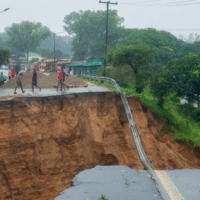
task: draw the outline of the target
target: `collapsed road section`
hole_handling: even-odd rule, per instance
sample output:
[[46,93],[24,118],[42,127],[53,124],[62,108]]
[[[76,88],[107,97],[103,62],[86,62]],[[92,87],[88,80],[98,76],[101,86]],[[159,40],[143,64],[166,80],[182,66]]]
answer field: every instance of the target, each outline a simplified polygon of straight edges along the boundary
[[[35,200],[43,199],[47,200],[54,199],[61,192],[71,186],[72,178],[85,169],[90,169],[98,165],[125,165],[133,169],[145,169],[141,162],[128,121],[121,98],[113,92],[100,93],[74,94],[49,97],[38,97],[20,98],[9,101],[0,101],[0,193],[2,199],[11,200],[11,199],[20,200],[34,199]],[[180,142],[174,144],[171,140],[171,136],[166,135],[164,140],[156,141],[155,134],[159,133],[164,122],[159,121],[154,118],[149,109],[144,107],[137,97],[128,98],[129,104],[133,110],[133,114],[144,150],[150,160],[156,169],[169,169],[200,168],[200,160],[195,152],[191,152],[189,146]]]
[[123,115],[120,110],[118,104],[121,104],[113,92],[107,92],[105,93],[95,93],[79,94],[50,97],[39,97],[21,98],[10,101],[0,101],[0,108],[0,184],[1,198],[6,199],[24,200],[31,199],[38,200],[42,198],[48,200],[52,199],[65,189],[71,186],[71,181],[74,176],[84,169],[89,169],[99,165],[125,165],[131,168],[139,169],[143,169],[136,149],[134,145],[134,141],[130,133],[125,130],[120,122]]

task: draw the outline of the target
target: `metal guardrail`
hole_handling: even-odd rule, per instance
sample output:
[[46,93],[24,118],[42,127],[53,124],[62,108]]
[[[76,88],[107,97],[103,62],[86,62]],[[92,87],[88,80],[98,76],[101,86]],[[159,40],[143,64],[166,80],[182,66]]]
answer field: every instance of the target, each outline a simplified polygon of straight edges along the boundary
[[155,169],[154,167],[149,160],[145,153],[142,145],[141,142],[137,128],[133,118],[132,115],[131,109],[130,109],[126,95],[123,92],[120,87],[114,79],[105,77],[90,76],[86,75],[79,75],[81,76],[90,79],[105,81],[112,83],[119,92],[124,105],[125,111],[126,112],[129,123],[129,125],[131,129],[135,142],[137,148],[141,161],[144,166],[145,170],[146,168],[149,172],[149,170],[153,170]]

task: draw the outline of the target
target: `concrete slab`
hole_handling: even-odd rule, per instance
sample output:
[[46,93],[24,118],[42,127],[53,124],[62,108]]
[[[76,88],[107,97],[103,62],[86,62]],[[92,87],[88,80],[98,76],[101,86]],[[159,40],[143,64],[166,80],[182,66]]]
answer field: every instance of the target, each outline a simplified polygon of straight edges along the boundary
[[[56,89],[49,89],[43,88],[41,92],[40,93],[39,89],[35,89],[33,93],[31,89],[24,89],[25,91],[24,95],[31,96],[36,96],[40,97],[45,96],[53,96],[66,94],[79,93],[99,92],[110,92],[110,90],[102,87],[94,86],[90,86],[92,87],[86,87],[74,88],[70,88],[65,91],[61,92],[61,91],[56,92]],[[14,95],[14,89],[0,89],[0,98],[1,96],[10,95]],[[22,94],[22,92],[20,88],[18,88],[16,92],[18,93],[16,94]]]
[[155,187],[155,183],[148,177],[147,171],[143,170],[138,171],[131,169],[126,166],[97,166],[89,170],[84,170],[74,177],[73,182],[74,186],[68,189],[63,191],[59,196],[54,199],[57,200],[61,200],[65,199],[69,200],[97,200],[102,196],[100,195],[105,195],[108,200],[160,200],[163,198],[159,194]]

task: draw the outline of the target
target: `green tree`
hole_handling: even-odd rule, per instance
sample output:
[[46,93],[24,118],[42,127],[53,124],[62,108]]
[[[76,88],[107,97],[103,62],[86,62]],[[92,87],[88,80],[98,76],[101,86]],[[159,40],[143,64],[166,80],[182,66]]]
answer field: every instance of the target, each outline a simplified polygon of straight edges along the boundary
[[192,52],[198,55],[200,55],[200,41],[196,41],[192,43],[188,43],[181,40],[177,40],[179,41],[177,42],[173,58],[181,58],[185,56],[189,53]]
[[[132,69],[134,73],[135,78],[136,90],[139,93],[141,93],[146,85],[151,73],[152,61],[151,56],[152,50],[148,45],[144,44],[138,44],[140,45],[121,46],[113,50],[110,50],[106,56],[107,60],[112,63],[112,64],[115,68],[116,66],[129,65]],[[157,49],[154,49],[155,53],[155,54],[160,52],[158,51],[156,52]]]
[[[27,21],[23,21],[19,24],[15,24],[15,23],[10,27],[6,27],[6,33],[8,34],[9,38],[7,42],[10,46],[11,47],[16,50],[28,54],[29,56],[29,51],[35,51],[36,47],[39,46],[41,41],[50,35],[50,30],[46,27],[41,25],[43,24],[39,23],[36,23]],[[28,55],[26,60],[28,61]]]
[[39,48],[37,48],[35,52],[39,54],[39,55],[43,57],[50,58],[53,56],[51,55],[52,53],[49,49],[42,47]]
[[168,84],[170,88],[171,89],[176,92],[178,96],[182,98],[185,96],[187,97],[189,103],[193,103],[194,101],[198,101],[199,103],[199,98],[200,92],[199,87],[200,81],[199,77],[200,63],[200,57],[192,52],[190,53],[184,57],[179,59],[174,59],[169,62],[165,67],[165,77]]
[[71,55],[70,57],[70,54],[66,54],[68,53],[64,54],[63,54],[62,58],[65,59],[70,59]]
[[166,79],[164,76],[165,75],[161,72],[157,72],[153,77],[150,83],[150,88],[154,96],[158,98],[158,105],[162,107],[163,107],[164,103],[164,99],[170,92],[171,91]]
[[[72,42],[73,60],[89,60],[87,61],[96,60],[103,60],[105,49],[105,31],[106,13],[103,11],[92,11],[86,10],[88,11],[73,12],[65,17],[64,20],[65,25],[64,28],[69,34],[74,35],[73,41]],[[115,45],[120,37],[124,37],[126,34],[126,30],[120,24],[125,20],[119,17],[116,10],[112,11],[110,9],[109,13],[109,17],[108,21],[109,25],[108,30],[108,45],[113,46]]]
[[34,62],[38,62],[39,60],[39,58],[32,58],[30,62],[33,63]]
[[0,50],[0,66],[9,62],[8,61],[10,55],[10,51],[9,50],[1,49]]
[[174,50],[176,46],[177,40],[178,42],[177,38],[170,33],[165,31],[159,31],[155,29],[151,28],[147,28],[149,29],[132,29],[132,30],[128,36],[122,39],[120,39],[117,45],[119,46],[124,45],[130,45],[147,44],[152,48],[152,52],[153,52],[153,48],[158,48],[163,53],[155,57],[154,53],[153,55],[152,53],[152,59],[154,59],[154,62],[157,63],[161,64],[161,66],[162,66],[168,63],[169,60],[173,58]]

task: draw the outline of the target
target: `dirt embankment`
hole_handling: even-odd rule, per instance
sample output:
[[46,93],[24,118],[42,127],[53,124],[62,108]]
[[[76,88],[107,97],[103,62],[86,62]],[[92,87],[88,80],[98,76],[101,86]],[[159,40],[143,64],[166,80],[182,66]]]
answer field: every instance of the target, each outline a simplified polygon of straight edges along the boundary
[[[83,170],[92,168],[98,165],[125,165],[135,169],[144,169],[139,158],[131,131],[128,125],[127,120],[121,99],[111,92],[107,93],[97,93],[60,96],[45,98],[26,98],[0,102],[0,195],[2,199],[11,200],[11,199],[20,200],[50,200],[55,198],[62,191],[70,187],[72,178],[78,173]],[[144,111],[140,102],[137,98],[129,98],[129,102],[133,110],[134,116],[141,138],[145,151],[155,167],[159,169],[186,168],[195,168],[200,167],[200,160],[197,156],[192,154],[186,144],[172,143],[168,138],[164,141],[157,141],[154,136],[159,132],[163,124],[154,119],[148,109]]]
[[0,102],[0,179],[0,192],[2,199],[29,200],[47,200],[54,199],[63,190],[71,186],[71,179],[78,173],[83,170],[95,167],[97,165],[126,165],[138,169],[143,169],[142,165],[133,143],[127,143],[131,137],[130,133],[124,131],[119,118],[116,99],[114,93],[99,93],[95,94],[83,94],[46,98],[32,98],[16,99],[12,101]]
[[136,97],[128,97],[129,104],[133,111],[132,113],[141,139],[142,144],[147,156],[152,162],[152,163],[157,170],[170,169],[185,169],[200,168],[200,155],[198,151],[194,151],[192,142],[188,143],[179,141],[176,140],[174,136],[169,134],[165,134],[157,140],[155,137],[157,135],[162,135],[164,132],[162,127],[166,124],[165,120],[157,120],[153,115],[150,109],[142,105],[140,99]]

